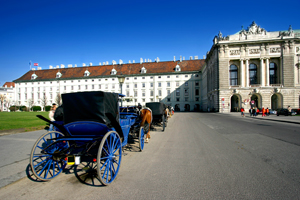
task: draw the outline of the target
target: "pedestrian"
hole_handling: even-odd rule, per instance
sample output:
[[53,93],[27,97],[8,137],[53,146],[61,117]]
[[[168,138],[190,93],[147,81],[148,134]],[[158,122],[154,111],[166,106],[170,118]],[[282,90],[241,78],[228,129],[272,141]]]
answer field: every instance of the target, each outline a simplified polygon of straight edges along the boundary
[[241,107],[241,113],[242,117],[246,117],[244,115],[244,111],[245,111],[243,107]]
[[249,109],[250,117],[252,116],[252,108]]
[[266,116],[266,110],[263,106],[262,111],[262,117]]
[[256,107],[252,108],[252,116],[255,117],[256,117]]
[[[50,121],[55,121],[54,116],[54,114],[56,110],[56,103],[53,103],[49,113],[49,117]],[[53,124],[50,124],[49,131],[52,131],[53,129]]]
[[266,109],[266,114],[268,117],[270,113],[269,112],[268,106]]
[[292,107],[288,106],[287,110],[288,108],[288,115],[291,115],[292,109]]
[[260,110],[256,107],[256,116],[259,114]]

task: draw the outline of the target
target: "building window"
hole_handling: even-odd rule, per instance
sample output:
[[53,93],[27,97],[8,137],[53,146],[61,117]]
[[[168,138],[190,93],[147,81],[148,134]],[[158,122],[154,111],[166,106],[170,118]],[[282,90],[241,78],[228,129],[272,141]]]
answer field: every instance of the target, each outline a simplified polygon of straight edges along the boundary
[[94,85],[92,85],[92,89],[94,89]]
[[186,88],[188,85],[188,81],[186,81],[185,84]]
[[161,96],[162,96],[162,90],[158,90],[158,95]]
[[158,85],[158,87],[161,87],[161,82],[159,82]]
[[142,87],[145,88],[145,83],[142,83]]
[[154,96],[154,93],[152,89],[150,92],[150,95],[151,97]]
[[101,89],[101,84],[99,84],[98,87],[98,89]]
[[80,90],[80,85],[78,85],[78,90]]
[[238,85],[238,69],[236,65],[230,65],[230,84],[231,86]]
[[153,79],[152,75],[150,78],[151,79]]
[[270,63],[269,66],[269,76],[270,76],[269,78],[270,84],[277,84],[277,67],[275,63]]
[[115,84],[112,84],[112,89],[115,89]]
[[134,91],[134,97],[137,97],[138,96],[138,92],[136,91]]
[[170,82],[167,82],[167,87],[170,87]]
[[129,84],[128,85],[127,83],[126,88],[129,88]]
[[153,87],[153,83],[150,83],[150,87]]
[[126,80],[129,80],[129,78],[126,78]]
[[185,78],[188,78],[188,75],[185,75]]
[[145,91],[142,91],[142,97],[145,97]]
[[187,96],[186,98],[185,96],[185,101],[189,101]]
[[134,87],[135,88],[137,88],[137,84],[135,82]]
[[129,97],[130,95],[129,91],[126,91],[126,96]]
[[167,98],[167,102],[170,102],[171,100],[171,98]]
[[199,81],[195,81],[195,86],[199,86]]
[[71,88],[72,91],[74,89],[72,85]]
[[179,82],[176,82],[176,87],[180,86],[179,85]]
[[87,82],[87,80],[84,81]]
[[255,64],[251,63],[249,66],[249,79],[250,85],[256,84],[258,83],[257,80],[257,66]]
[[134,77],[134,80],[137,80],[137,77]]
[[195,89],[195,95],[198,96],[199,94],[199,89]]
[[66,86],[64,86],[64,90],[66,90]]
[[176,101],[179,102],[180,100],[180,98],[176,98]]
[[145,79],[145,77],[142,77],[142,79]]
[[185,96],[186,96],[190,95],[188,93],[188,89],[185,89],[184,93],[185,91]]
[[88,89],[88,85],[85,85],[85,89],[87,90]]
[[25,100],[27,100],[27,93],[25,93]]
[[108,89],[108,84],[106,84],[105,87],[105,89]]
[[196,96],[195,101],[199,101],[199,97],[197,97]]
[[170,78],[170,76],[167,76],[167,78]]
[[178,89],[176,89],[176,96],[180,96],[180,90]]
[[170,95],[170,90],[167,90],[167,95]]

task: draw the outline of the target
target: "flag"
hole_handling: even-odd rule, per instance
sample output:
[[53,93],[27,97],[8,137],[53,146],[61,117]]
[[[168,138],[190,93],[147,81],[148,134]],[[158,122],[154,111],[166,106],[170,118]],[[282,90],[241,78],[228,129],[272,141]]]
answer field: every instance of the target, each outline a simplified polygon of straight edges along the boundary
[[34,63],[34,66],[38,66],[38,63]]

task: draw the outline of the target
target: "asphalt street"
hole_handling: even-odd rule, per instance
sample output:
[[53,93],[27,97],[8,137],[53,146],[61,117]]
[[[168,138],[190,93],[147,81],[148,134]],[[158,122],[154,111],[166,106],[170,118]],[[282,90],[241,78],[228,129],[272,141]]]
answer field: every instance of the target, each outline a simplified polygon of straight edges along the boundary
[[[245,117],[241,117],[239,113],[235,114],[201,113],[176,113],[170,120],[164,133],[159,128],[151,134],[150,142],[146,144],[143,152],[139,152],[135,144],[125,150],[126,154],[123,158],[120,171],[116,180],[110,186],[102,187],[98,180],[93,176],[82,179],[78,174],[81,170],[71,167],[51,182],[42,182],[36,181],[27,168],[31,148],[41,132],[22,133],[0,137],[0,159],[4,161],[0,168],[0,182],[4,181],[2,172],[10,168],[13,172],[15,166],[19,166],[21,174],[27,171],[29,176],[0,189],[0,199],[85,199],[89,198],[100,199],[230,199],[300,199],[300,127],[297,117],[286,118],[273,116],[267,119]],[[12,160],[5,158],[7,154],[19,154]],[[290,122],[282,122],[286,119]],[[28,144],[23,146],[22,142]]]

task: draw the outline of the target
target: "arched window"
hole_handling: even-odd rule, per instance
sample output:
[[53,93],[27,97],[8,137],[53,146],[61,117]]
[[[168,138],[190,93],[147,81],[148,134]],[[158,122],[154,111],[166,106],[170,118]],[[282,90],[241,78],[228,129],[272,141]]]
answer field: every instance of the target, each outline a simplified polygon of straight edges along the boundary
[[269,66],[269,78],[270,84],[277,84],[277,67],[275,63],[270,63]]
[[249,66],[249,79],[250,85],[257,84],[258,84],[257,79],[257,66],[255,64],[251,63]]
[[236,65],[230,65],[230,84],[231,86],[236,85],[238,85],[238,69]]

